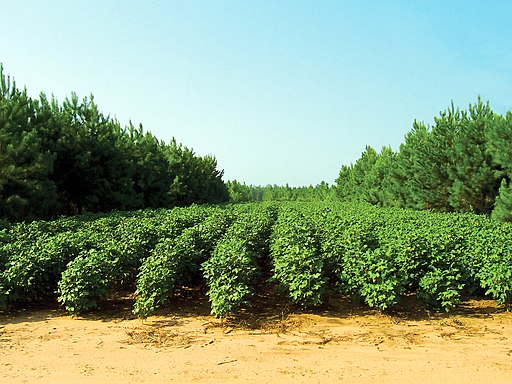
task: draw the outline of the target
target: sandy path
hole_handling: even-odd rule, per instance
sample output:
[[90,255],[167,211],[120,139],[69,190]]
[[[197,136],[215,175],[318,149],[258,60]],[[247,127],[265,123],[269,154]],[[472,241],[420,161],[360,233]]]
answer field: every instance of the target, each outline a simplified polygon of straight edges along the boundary
[[128,312],[123,311],[100,318],[89,317],[74,319],[57,310],[29,310],[9,315],[0,315],[0,383],[295,383],[331,383],[336,382],[359,383],[512,383],[512,313],[494,307],[489,300],[468,303],[468,309],[453,315],[390,316],[364,310],[349,315],[334,311],[318,314],[296,313],[262,317],[251,323],[245,321],[223,323],[205,314],[188,314],[173,312],[143,322],[132,318],[124,319]]

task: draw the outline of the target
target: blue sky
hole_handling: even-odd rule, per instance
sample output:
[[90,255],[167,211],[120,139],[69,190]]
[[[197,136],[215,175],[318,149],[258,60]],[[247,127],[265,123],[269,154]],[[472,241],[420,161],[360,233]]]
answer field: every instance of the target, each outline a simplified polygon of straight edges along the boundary
[[166,142],[174,138],[201,155],[214,154],[226,180],[234,179],[251,184],[315,185],[323,181],[333,183],[342,165],[356,161],[367,144],[378,150],[388,144],[396,151],[415,119],[429,123],[452,102],[464,109],[480,95],[496,112],[504,113],[512,108],[512,1],[276,1],[205,1],[117,1],[99,0],[77,1],[0,1],[2,32],[0,36],[0,59],[6,72],[34,97],[42,91],[61,101],[75,91],[81,98],[92,93],[103,112],[116,117],[124,126],[130,119]]

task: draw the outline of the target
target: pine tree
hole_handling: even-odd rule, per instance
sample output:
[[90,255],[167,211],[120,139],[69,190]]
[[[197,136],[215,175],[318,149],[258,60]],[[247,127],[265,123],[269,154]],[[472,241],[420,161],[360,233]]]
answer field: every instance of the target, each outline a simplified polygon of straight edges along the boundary
[[497,168],[493,163],[491,155],[487,152],[486,132],[491,132],[495,130],[496,120],[495,115],[490,108],[489,103],[485,103],[479,98],[475,105],[470,105],[468,111],[461,114],[457,122],[458,127],[453,138],[453,145],[450,152],[450,156],[455,166],[450,168],[449,172],[452,182],[449,200],[451,206],[458,211],[490,214],[500,185],[500,180],[497,176]]
[[128,128],[129,144],[127,152],[134,167],[134,174],[133,176],[135,193],[140,200],[140,205],[146,207],[165,207],[170,206],[169,197],[169,193],[171,182],[168,172],[168,162],[165,153],[165,144],[159,140],[149,132],[144,132],[142,125],[137,129],[130,123]]
[[492,217],[501,220],[508,221],[512,221],[512,144],[512,112],[507,112],[506,116],[496,116],[494,129],[486,131],[487,152],[492,158],[497,168],[496,177],[501,180],[499,195],[497,196],[494,209],[492,213]]
[[446,167],[447,161],[444,155],[445,147],[444,142],[446,138],[431,132],[425,124],[415,121],[412,130],[405,136],[405,143],[400,146],[400,152],[397,158],[397,169],[394,176],[399,180],[395,185],[400,187],[399,193],[403,196],[404,204],[408,208],[447,210],[448,204],[447,182],[448,178]]
[[508,185],[506,179],[503,179],[499,190],[499,194],[496,199],[495,207],[492,213],[492,217],[497,220],[506,221],[512,222],[512,184],[509,180]]
[[343,201],[351,201],[355,195],[355,191],[352,173],[353,165],[343,165],[336,180],[335,179],[336,184],[336,188],[337,196]]
[[190,204],[215,203],[224,202],[229,200],[229,193],[222,179],[223,171],[218,171],[216,159],[212,156],[208,155],[203,157],[198,156],[190,149],[180,144],[178,144],[174,138],[167,146],[165,150],[168,162],[171,184],[170,189],[170,200],[173,205],[181,206]]
[[393,151],[390,147],[383,147],[381,151],[377,156],[376,160],[373,166],[365,176],[363,183],[363,200],[375,205],[384,206],[393,205],[393,199],[389,192],[385,187],[389,184],[389,179],[393,176],[391,175],[394,159],[395,159]]
[[377,152],[370,146],[366,146],[365,150],[355,164],[349,166],[343,165],[338,177],[336,180],[337,188],[337,193],[341,200],[346,201],[367,201],[367,199],[374,200],[370,196],[372,192],[366,191],[365,180],[371,171],[377,160],[378,156]]
[[56,156],[54,172],[52,176],[58,187],[60,197],[62,213],[68,214],[89,211],[109,211],[113,209],[132,209],[144,207],[143,198],[136,193],[133,180],[135,171],[135,166],[130,156],[130,142],[128,136],[120,126],[118,122],[102,114],[92,96],[79,101],[77,95],[72,93],[71,98],[66,99],[61,109],[56,103],[52,104],[54,119],[55,131],[59,132],[53,143]]
[[48,218],[54,215],[56,202],[56,189],[54,184],[49,180],[48,176],[52,171],[54,156],[41,147],[41,140],[36,123],[34,103],[28,96],[26,90],[19,91],[9,77],[4,77],[3,68],[0,64],[0,216],[14,221],[34,219],[44,217]]

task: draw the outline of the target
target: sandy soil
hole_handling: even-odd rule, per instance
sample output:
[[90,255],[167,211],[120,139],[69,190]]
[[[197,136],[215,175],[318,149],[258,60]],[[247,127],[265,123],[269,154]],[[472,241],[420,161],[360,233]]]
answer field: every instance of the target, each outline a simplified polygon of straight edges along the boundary
[[208,315],[208,304],[203,298],[187,297],[177,300],[176,304],[143,322],[132,317],[129,311],[130,300],[117,300],[93,314],[78,318],[72,318],[59,309],[35,308],[0,315],[0,383],[295,383],[473,383],[512,383],[512,313],[496,307],[491,300],[467,300],[458,312],[451,315],[432,313],[412,303],[390,314],[382,314],[341,300],[325,309],[309,313],[299,311],[278,303],[261,303],[251,310],[235,318],[222,321]]

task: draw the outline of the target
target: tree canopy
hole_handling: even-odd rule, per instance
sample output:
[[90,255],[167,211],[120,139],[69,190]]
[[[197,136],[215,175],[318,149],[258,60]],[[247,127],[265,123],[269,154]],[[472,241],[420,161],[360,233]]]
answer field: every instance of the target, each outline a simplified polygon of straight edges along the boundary
[[384,147],[380,153],[368,146],[354,165],[343,165],[336,181],[337,196],[343,200],[350,201],[365,201],[374,205],[427,209],[446,212],[471,212],[490,215],[501,220],[512,221],[512,188],[511,184],[512,166],[512,112],[503,116],[493,112],[489,104],[479,98],[475,104],[470,104],[467,110],[456,109],[453,104],[436,118],[434,125],[430,127],[421,122],[415,121],[411,130],[406,134],[405,139],[398,152],[394,153],[390,148]]
[[106,212],[114,210],[129,210],[150,207],[168,207],[198,203],[215,203],[229,200],[228,190],[222,179],[223,172],[218,170],[216,160],[212,155],[198,156],[192,150],[177,143],[174,139],[169,143],[162,142],[149,132],[145,132],[142,125],[122,127],[118,121],[102,113],[92,95],[81,100],[74,92],[60,104],[54,97],[49,99],[43,92],[38,99],[29,98],[26,89],[20,91],[13,80],[5,74],[0,64],[0,218],[15,221],[54,218],[58,216],[88,212]]

